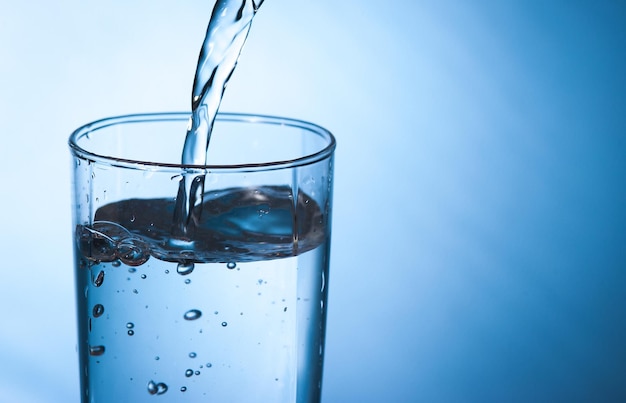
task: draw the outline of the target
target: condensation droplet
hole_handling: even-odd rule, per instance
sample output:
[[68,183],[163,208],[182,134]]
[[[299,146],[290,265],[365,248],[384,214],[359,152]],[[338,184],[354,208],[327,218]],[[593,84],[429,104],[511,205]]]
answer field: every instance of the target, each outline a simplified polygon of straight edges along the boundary
[[185,284],[190,284],[191,282],[191,280],[190,279],[186,279],[185,282]]
[[184,392],[188,389],[184,386],[182,386],[180,389],[181,392]]
[[200,310],[194,309],[187,311],[184,315],[184,319],[187,320],[192,321],[190,320],[195,320],[201,317],[202,314]]
[[185,376],[188,377],[194,376],[193,375],[193,370],[189,369],[188,368],[185,372]]
[[103,355],[105,351],[105,347],[101,345],[97,345],[99,346],[90,346],[89,349],[89,354],[92,356],[99,356]]
[[195,373],[196,376],[200,375],[202,373],[198,370],[196,370]]
[[93,316],[96,318],[101,316],[104,312],[104,306],[101,304],[96,304],[93,308]]
[[212,363],[207,363],[206,366],[208,368],[212,367]]
[[127,328],[130,329],[134,328],[134,323],[130,322],[129,321],[126,325]]
[[133,336],[134,335],[134,331],[131,329],[132,330],[128,330],[127,334],[130,336]]
[[180,262],[177,267],[177,273],[181,275],[187,275],[191,273],[194,269],[194,263],[185,261],[186,262]]
[[142,279],[146,279],[147,277],[147,275],[146,274],[142,274],[141,277]]
[[226,327],[228,325],[227,322],[225,322],[225,321],[220,324],[224,327]]
[[121,261],[119,260],[115,260],[111,263],[113,267],[120,267],[121,265]]
[[228,262],[226,266],[227,266],[227,268],[231,270],[235,268],[236,268],[237,265],[236,262]]

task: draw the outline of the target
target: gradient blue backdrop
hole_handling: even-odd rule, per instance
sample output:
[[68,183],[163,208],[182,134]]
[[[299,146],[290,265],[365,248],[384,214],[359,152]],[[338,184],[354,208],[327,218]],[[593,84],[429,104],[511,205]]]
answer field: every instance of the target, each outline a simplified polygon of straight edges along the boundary
[[[324,402],[439,402],[626,401],[626,3],[619,1],[443,1],[267,0],[261,8],[223,104],[223,110],[283,115],[313,121],[333,130],[338,140]],[[78,391],[71,250],[69,160],[65,139],[76,126],[106,116],[138,112],[188,109],[193,73],[213,1],[54,1],[0,1],[0,169],[1,175],[0,230],[0,402],[78,402]]]

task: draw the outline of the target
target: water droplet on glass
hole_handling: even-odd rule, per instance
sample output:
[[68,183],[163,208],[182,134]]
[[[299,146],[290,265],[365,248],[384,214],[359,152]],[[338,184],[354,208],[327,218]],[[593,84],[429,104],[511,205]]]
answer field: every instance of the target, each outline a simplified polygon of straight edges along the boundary
[[200,310],[194,309],[187,311],[184,315],[184,319],[187,320],[192,321],[190,320],[195,320],[201,317],[202,314]]
[[162,383],[156,383],[152,380],[148,383],[147,387],[148,393],[151,395],[160,395],[166,393],[168,388],[166,384]]
[[130,329],[134,328],[134,323],[130,322],[129,321],[126,325],[127,328]]
[[130,273],[134,273],[138,270],[134,267],[130,267],[129,269],[128,267],[128,272]]
[[104,271],[100,271],[95,277],[93,281],[93,282],[96,287],[100,287],[102,285],[104,278],[105,275]]
[[193,374],[193,370],[189,369],[188,368],[185,372],[185,376],[187,377],[191,377]]
[[196,358],[197,354],[195,352],[191,352],[190,354],[189,352],[189,357],[192,358]]
[[202,373],[198,370],[196,370],[195,373],[195,375],[199,375]]
[[228,262],[227,264],[227,268],[231,270],[235,268],[236,266],[236,262]]
[[188,389],[184,386],[182,386],[180,389],[181,392],[184,392]]
[[208,368],[212,367],[212,363],[207,363],[206,366]]
[[158,360],[156,361],[160,360],[160,357],[159,356],[155,356],[155,360]]
[[133,336],[134,335],[134,331],[131,329],[132,330],[128,330],[127,334],[130,336]]
[[194,263],[192,262],[188,262],[184,261],[186,262],[180,262],[177,267],[177,273],[181,275],[187,275],[191,273],[194,269]]
[[121,261],[119,260],[115,260],[111,263],[113,267],[120,267],[121,265]]
[[227,322],[223,322],[220,324],[224,327],[228,326],[227,325]]
[[97,346],[90,346],[89,349],[89,354],[92,356],[99,356],[103,355],[105,351],[105,347],[101,345]]
[[101,316],[104,312],[104,306],[101,304],[96,304],[93,308],[93,316],[96,318]]
[[142,274],[141,277],[142,279],[146,279],[147,277],[147,275],[146,274]]
[[191,280],[190,279],[186,279],[185,282],[185,284],[190,284],[191,282]]

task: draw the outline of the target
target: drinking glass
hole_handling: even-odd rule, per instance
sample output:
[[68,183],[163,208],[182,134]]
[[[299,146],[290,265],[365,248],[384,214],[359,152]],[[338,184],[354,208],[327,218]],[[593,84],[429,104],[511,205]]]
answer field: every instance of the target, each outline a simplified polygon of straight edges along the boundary
[[328,285],[333,174],[334,136],[318,125],[292,119],[244,114],[218,114],[208,148],[207,165],[183,165],[179,163],[190,114],[180,112],[121,116],[100,120],[77,129],[69,138],[73,176],[73,223],[81,398],[83,402],[151,401],[170,402],[320,402]]

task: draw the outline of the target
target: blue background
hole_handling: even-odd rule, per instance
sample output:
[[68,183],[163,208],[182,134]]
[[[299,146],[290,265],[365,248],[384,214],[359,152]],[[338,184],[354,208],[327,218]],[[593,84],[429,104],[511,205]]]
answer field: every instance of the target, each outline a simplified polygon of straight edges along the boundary
[[[260,9],[221,110],[281,115],[313,121],[332,130],[337,138],[334,223],[324,395],[324,402],[443,402],[626,401],[626,3],[619,1],[441,1],[267,0]],[[193,72],[212,6],[212,1],[100,1],[76,0],[10,2],[0,1],[0,169],[1,175],[0,230],[0,402],[75,402],[78,396],[71,245],[69,156],[65,138],[79,125],[106,116],[138,112],[189,109]]]

